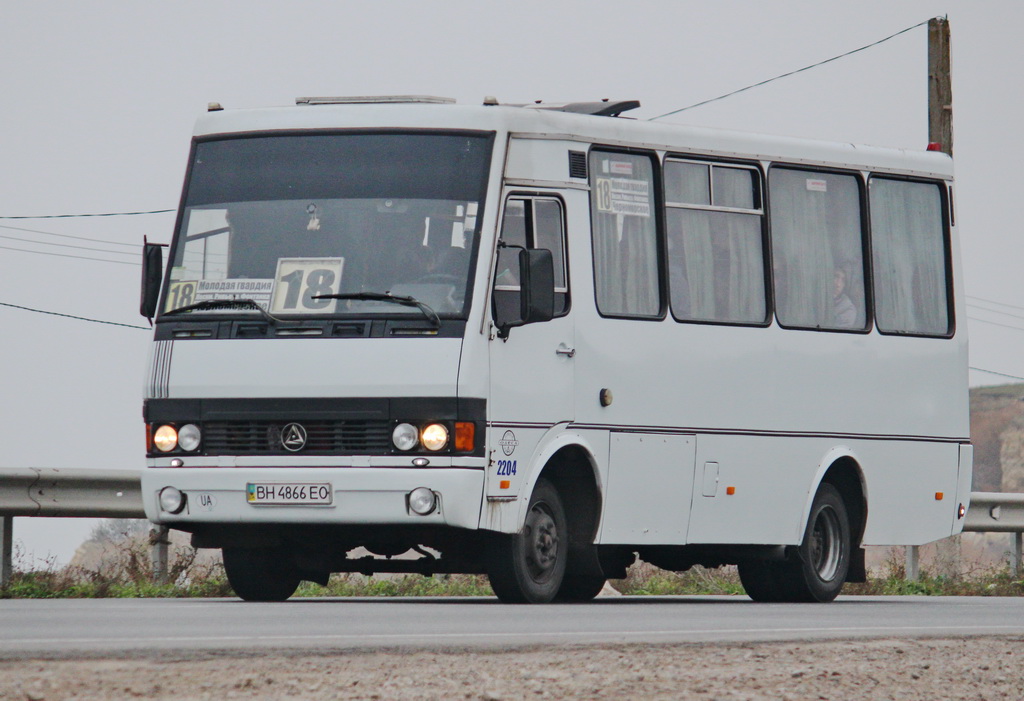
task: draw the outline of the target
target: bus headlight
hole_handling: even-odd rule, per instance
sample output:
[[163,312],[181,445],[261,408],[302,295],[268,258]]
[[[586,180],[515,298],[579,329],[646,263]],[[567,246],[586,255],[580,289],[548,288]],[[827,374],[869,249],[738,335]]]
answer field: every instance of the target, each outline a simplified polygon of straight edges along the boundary
[[427,426],[423,429],[420,438],[422,443],[427,450],[434,451],[442,450],[448,444],[448,429],[442,424],[435,423]]
[[425,487],[418,487],[408,494],[408,502],[410,510],[419,515],[426,516],[433,512],[436,506],[437,501],[435,493],[431,490]]
[[409,451],[416,447],[418,440],[418,432],[416,428],[410,424],[406,423],[396,425],[393,431],[392,438],[393,444],[398,450],[405,451]]
[[169,452],[175,449],[178,443],[178,434],[175,428],[169,425],[162,425],[153,433],[153,444],[160,452]]
[[167,513],[176,514],[181,512],[185,506],[185,496],[179,489],[169,486],[162,489],[159,493],[159,500],[160,508]]
[[195,424],[187,424],[178,431],[178,443],[181,449],[187,452],[195,451],[199,447],[201,439],[201,431]]

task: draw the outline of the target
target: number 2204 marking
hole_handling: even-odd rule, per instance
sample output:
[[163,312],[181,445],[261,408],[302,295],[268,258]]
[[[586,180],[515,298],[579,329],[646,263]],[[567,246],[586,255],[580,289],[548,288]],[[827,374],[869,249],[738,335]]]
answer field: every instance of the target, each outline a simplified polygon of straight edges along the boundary
[[497,460],[497,467],[498,465],[497,474],[499,476],[512,476],[516,475],[517,464],[515,460]]

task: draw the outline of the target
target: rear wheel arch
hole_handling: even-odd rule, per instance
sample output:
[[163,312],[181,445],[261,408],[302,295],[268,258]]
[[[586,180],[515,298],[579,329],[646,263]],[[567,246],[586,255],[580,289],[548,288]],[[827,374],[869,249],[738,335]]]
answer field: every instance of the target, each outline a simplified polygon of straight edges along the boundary
[[849,454],[833,460],[818,484],[828,483],[835,487],[845,504],[850,523],[852,547],[859,547],[866,525],[868,509],[866,484],[863,471],[855,458]]

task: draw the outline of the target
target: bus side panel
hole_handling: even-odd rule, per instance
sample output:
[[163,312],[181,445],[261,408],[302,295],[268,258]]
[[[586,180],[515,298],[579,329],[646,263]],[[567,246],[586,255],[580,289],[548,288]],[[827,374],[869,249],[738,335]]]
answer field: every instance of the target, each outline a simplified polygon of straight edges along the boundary
[[[867,490],[868,521],[863,543],[872,545],[921,544],[948,536],[958,505],[959,448],[958,444],[903,441],[855,441],[841,447],[821,438],[749,437],[702,435],[698,437],[697,465],[688,543],[734,544],[749,543],[797,544],[802,539],[809,505],[817,486],[816,475],[828,469],[821,459],[833,451],[852,455],[864,473]],[[709,464],[713,467],[718,483],[707,477]]]
[[605,496],[600,542],[606,544],[685,544],[692,490],[695,436],[678,435],[611,432],[608,486]]
[[711,544],[798,544],[803,534],[803,513],[821,457],[831,446],[816,439],[723,435],[698,435],[694,492],[687,542]]
[[960,454],[960,446],[955,443],[889,442],[863,442],[857,449],[862,459],[868,491],[868,522],[864,537],[864,545],[922,545],[951,535],[951,523],[957,519]]

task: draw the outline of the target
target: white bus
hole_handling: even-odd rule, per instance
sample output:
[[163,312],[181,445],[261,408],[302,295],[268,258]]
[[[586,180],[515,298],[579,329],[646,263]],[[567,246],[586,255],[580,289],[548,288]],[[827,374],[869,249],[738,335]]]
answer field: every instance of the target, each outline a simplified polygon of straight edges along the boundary
[[438,97],[299,99],[294,107],[210,111],[198,121],[165,276],[159,246],[146,246],[141,312],[156,322],[144,409],[149,444],[142,490],[149,519],[190,533],[197,548],[222,548],[228,581],[243,600],[285,600],[303,580],[325,583],[332,572],[485,573],[502,602],[587,601],[638,558],[670,571],[735,564],[749,596],[758,601],[831,601],[846,581],[864,581],[864,544],[918,545],[961,532],[971,482],[965,313],[954,211],[951,160],[945,155],[665,125],[622,117],[636,102],[469,106]]

